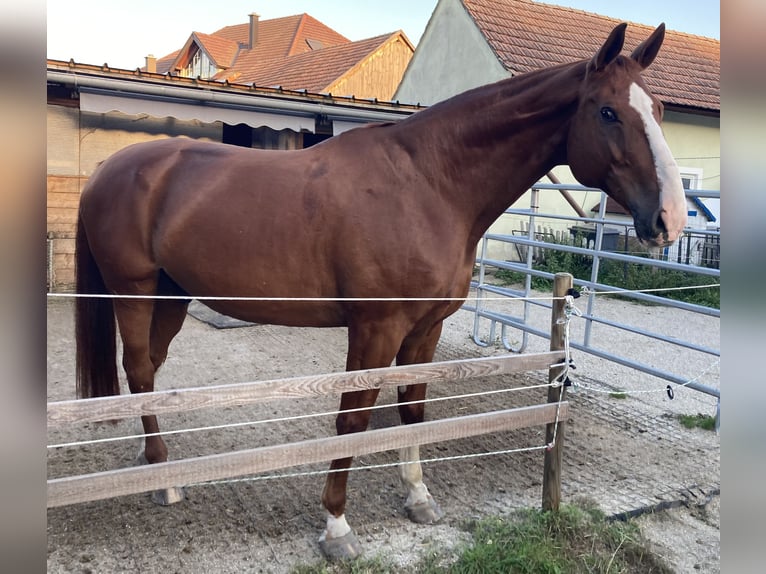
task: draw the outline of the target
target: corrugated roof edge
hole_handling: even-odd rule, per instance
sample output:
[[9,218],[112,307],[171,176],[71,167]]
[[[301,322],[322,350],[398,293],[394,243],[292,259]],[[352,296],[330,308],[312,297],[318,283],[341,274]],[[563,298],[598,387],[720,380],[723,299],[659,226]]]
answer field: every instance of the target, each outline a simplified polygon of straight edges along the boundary
[[146,72],[138,68],[131,70],[109,67],[108,64],[97,65],[78,63],[71,59],[68,61],[47,59],[47,70],[66,73],[74,75],[78,74],[156,84],[171,84],[176,87],[184,87],[229,92],[244,95],[256,95],[305,101],[318,101],[360,108],[384,109],[404,112],[422,110],[424,106],[417,104],[402,103],[398,101],[385,101],[311,92],[283,89],[279,87],[244,84],[184,77],[167,74]]

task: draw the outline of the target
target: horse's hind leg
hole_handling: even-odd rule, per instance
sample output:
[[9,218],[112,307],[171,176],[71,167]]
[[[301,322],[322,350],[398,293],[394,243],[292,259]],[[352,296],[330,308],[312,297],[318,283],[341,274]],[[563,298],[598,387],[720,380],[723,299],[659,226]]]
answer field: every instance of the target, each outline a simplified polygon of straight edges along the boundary
[[[417,523],[430,524],[439,521],[444,513],[433,499],[423,481],[423,477],[418,445],[401,449],[400,454],[400,478],[407,491],[405,509],[410,520]],[[397,356],[397,365],[424,363],[431,362],[440,336],[442,323],[438,322],[424,337],[411,337],[405,340]],[[400,386],[398,390],[399,410],[401,421],[406,424],[423,422],[425,413],[424,401],[426,394],[426,384]]]
[[[150,334],[150,358],[156,372],[165,361],[171,341],[180,330],[184,322],[190,299],[157,299],[154,304]],[[167,505],[182,501],[185,497],[184,490],[180,487],[171,487],[166,489],[156,491],[152,493],[152,499],[156,504]],[[179,288],[161,271],[157,291],[159,295],[183,296],[187,294]],[[147,457],[146,462],[150,462]]]
[[[154,304],[152,300],[117,299],[114,306],[123,345],[123,357],[122,362],[127,378],[131,394],[154,391],[154,381],[155,367],[151,360],[150,349],[150,336]],[[147,436],[145,440],[145,447],[144,454],[148,463],[163,462],[167,460],[167,447],[160,436]],[[159,432],[156,415],[141,417],[145,433],[150,434]]]
[[[185,320],[190,299],[159,299],[155,302],[153,311],[150,335],[150,357],[156,372],[166,359],[169,346],[173,338],[178,334]],[[159,295],[180,297],[184,297],[188,294],[175,284],[164,272],[160,272],[157,291]]]
[[[116,299],[115,304],[115,311],[123,344],[123,364],[131,393],[150,392],[154,390],[154,377],[157,369],[166,356],[169,343],[182,324],[186,306],[177,301],[158,301],[156,305],[153,300]],[[143,451],[139,456],[139,463],[157,463],[167,461],[168,455],[167,447],[159,432],[159,426],[155,415],[141,416],[145,438]],[[183,492],[177,488],[171,488],[153,493],[153,501],[162,504],[169,504],[183,500]],[[150,289],[141,289],[145,292]]]

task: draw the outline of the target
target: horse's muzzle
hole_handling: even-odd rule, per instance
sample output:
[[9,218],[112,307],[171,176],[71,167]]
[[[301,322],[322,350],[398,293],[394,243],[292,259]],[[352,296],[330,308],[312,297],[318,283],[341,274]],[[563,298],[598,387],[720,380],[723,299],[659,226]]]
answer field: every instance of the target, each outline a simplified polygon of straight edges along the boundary
[[666,247],[671,245],[683,235],[683,230],[686,223],[686,218],[669,218],[668,214],[665,210],[661,210],[653,217],[651,225],[646,225],[642,227],[637,220],[635,226],[637,235],[641,242],[652,247]]

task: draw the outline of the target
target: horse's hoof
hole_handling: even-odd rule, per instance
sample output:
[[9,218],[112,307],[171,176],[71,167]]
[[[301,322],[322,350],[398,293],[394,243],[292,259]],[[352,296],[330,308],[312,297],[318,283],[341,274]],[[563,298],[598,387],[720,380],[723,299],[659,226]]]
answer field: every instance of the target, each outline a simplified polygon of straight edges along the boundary
[[[165,489],[151,492],[151,500],[156,504],[166,506],[174,504],[183,501],[185,498],[185,492],[183,488],[179,487],[173,487]],[[139,454],[136,460],[136,465],[143,465],[150,464],[147,459],[143,450]]]
[[444,514],[439,506],[430,495],[425,502],[407,506],[405,508],[408,517],[412,522],[420,524],[434,524],[441,520]]
[[339,560],[352,560],[361,555],[362,549],[353,531],[351,531],[343,536],[336,538],[327,539],[323,536],[319,541],[319,545],[322,552],[327,559],[332,561]]
[[154,503],[159,505],[166,506],[174,504],[183,501],[185,498],[185,492],[183,488],[179,487],[173,487],[161,490],[153,491],[151,495],[151,498]]

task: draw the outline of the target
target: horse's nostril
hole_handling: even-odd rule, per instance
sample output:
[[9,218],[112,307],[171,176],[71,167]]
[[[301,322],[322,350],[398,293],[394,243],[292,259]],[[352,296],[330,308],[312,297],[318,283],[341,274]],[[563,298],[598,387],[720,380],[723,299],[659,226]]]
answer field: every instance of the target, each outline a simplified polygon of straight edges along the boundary
[[656,230],[659,232],[658,234],[667,232],[666,224],[663,218],[663,212],[661,211],[656,215],[655,226]]

